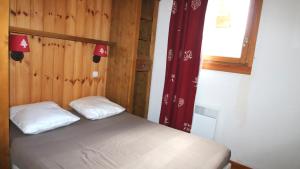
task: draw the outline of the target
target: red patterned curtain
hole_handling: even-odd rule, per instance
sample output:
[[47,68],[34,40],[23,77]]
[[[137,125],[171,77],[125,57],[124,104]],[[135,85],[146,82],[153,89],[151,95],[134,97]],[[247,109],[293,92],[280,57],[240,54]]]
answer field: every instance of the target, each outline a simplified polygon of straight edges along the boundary
[[194,104],[197,86],[198,76],[201,57],[200,57],[204,22],[206,9],[208,0],[174,0],[173,3],[169,31],[168,43],[167,60],[165,81],[162,102],[160,118],[160,123],[183,131],[190,132],[191,128]]

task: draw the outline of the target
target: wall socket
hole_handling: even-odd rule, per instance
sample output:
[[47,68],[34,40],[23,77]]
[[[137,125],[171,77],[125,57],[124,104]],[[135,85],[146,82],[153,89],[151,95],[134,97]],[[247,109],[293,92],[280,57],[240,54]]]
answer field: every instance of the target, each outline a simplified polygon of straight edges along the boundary
[[94,78],[98,78],[99,76],[99,72],[97,71],[93,71],[92,74],[93,79]]

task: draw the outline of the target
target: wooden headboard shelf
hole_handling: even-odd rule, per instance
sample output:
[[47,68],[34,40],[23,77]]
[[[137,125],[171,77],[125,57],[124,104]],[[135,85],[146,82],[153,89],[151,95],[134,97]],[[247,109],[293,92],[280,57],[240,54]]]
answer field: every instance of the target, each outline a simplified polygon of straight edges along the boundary
[[99,40],[88,38],[63,34],[56,33],[43,31],[30,29],[16,27],[10,26],[9,28],[9,32],[12,33],[22,34],[35,36],[51,38],[57,39],[74,41],[86,43],[99,44],[105,44],[111,46],[115,45],[115,43],[107,41]]

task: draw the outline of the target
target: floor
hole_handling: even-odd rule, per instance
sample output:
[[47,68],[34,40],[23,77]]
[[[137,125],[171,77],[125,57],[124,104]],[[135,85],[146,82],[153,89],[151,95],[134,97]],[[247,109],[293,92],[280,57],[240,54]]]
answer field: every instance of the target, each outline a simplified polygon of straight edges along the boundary
[[231,169],[252,169],[250,168],[235,162],[231,161],[232,167],[231,165]]

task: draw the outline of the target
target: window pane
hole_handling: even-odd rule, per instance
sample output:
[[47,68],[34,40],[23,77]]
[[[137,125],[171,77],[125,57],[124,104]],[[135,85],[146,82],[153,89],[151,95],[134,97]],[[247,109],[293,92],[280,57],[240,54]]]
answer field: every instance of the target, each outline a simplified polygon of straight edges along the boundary
[[247,22],[249,10],[250,0],[210,0],[208,4],[205,21],[203,38],[202,51],[203,56],[219,56],[236,58],[240,58],[243,44],[244,37],[246,29]]

